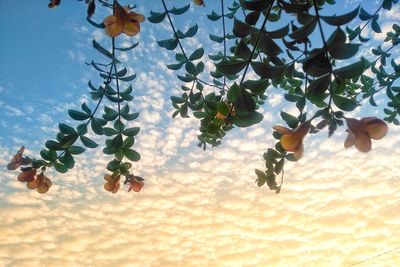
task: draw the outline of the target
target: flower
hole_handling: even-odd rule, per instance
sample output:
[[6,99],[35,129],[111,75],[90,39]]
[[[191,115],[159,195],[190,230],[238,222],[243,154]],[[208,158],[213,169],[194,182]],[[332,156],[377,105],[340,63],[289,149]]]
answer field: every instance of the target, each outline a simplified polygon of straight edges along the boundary
[[123,32],[129,36],[133,36],[137,35],[140,31],[140,25],[139,23],[144,21],[144,16],[133,11],[129,12],[130,10],[129,6],[123,7],[116,2],[115,1],[114,8],[114,14],[105,18],[103,22],[105,26],[105,33],[111,37],[115,37],[119,35]]
[[293,156],[297,160],[301,158],[303,154],[304,150],[303,139],[308,132],[311,126],[311,120],[308,120],[299,125],[298,127],[292,130],[282,126],[278,125],[273,126],[273,129],[278,132],[282,134],[280,141],[282,146],[285,150],[290,152],[294,152]]
[[60,5],[61,0],[50,0],[50,3],[48,5],[49,8],[54,8],[58,6],[59,5]]
[[13,157],[11,161],[7,166],[7,169],[10,170],[15,170],[22,165],[27,165],[31,163],[31,161],[29,158],[25,157],[22,156],[25,149],[25,148],[23,145]]
[[109,192],[115,193],[119,190],[120,186],[120,181],[119,183],[120,177],[120,175],[118,175],[114,177],[112,175],[106,174],[105,173],[104,178],[106,181],[104,184],[104,189]]
[[128,180],[128,192],[129,192],[133,189],[134,192],[140,192],[141,188],[144,186],[144,179],[142,177],[131,175],[127,175],[126,177]]
[[22,171],[17,177],[18,181],[23,182],[30,182],[34,180],[36,173],[36,169],[35,169],[31,167],[27,167],[25,168],[21,168],[21,172]]
[[371,142],[371,138],[377,140],[383,138],[386,134],[388,130],[388,127],[384,121],[375,117],[367,117],[360,120],[352,118],[346,118],[346,122],[349,129],[345,130],[349,133],[345,141],[344,146],[346,149],[354,145],[359,151],[364,152],[369,152],[372,146]]
[[204,1],[202,0],[193,0],[193,2],[197,5],[201,6],[201,5],[205,6]]

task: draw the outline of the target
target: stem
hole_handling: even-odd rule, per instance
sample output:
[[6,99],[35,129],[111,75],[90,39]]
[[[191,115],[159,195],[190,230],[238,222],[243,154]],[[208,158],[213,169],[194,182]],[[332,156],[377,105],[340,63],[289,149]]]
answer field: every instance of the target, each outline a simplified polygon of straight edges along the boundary
[[240,87],[243,83],[248,70],[248,68],[252,60],[254,54],[258,46],[260,40],[261,34],[265,26],[273,6],[274,2],[275,1],[273,1],[270,6],[260,29],[254,46],[252,50],[248,60],[242,77],[240,83]]
[[[113,36],[112,41],[112,55],[114,64],[113,65],[114,69],[114,73],[117,74],[117,68],[115,62],[115,39]],[[120,103],[119,100],[117,104],[118,106],[118,118],[119,124],[118,126],[119,134],[122,134],[121,124],[121,120]],[[117,98],[120,99],[120,93],[119,84],[119,80],[117,75],[115,75],[116,83],[117,94]]]
[[162,0],[162,2],[163,6],[168,18],[169,22],[174,33],[174,35],[178,42],[178,44],[180,48],[182,53],[186,59],[187,62],[188,60],[188,58],[184,50],[179,38],[178,37],[174,26],[172,22],[172,20],[170,16],[169,12],[165,3],[165,0]]
[[398,44],[394,45],[393,45],[385,51],[384,52],[384,53],[377,58],[374,62],[375,64],[382,56],[383,55],[387,53],[397,45]]
[[[85,125],[78,134],[78,138],[75,141],[80,137],[87,128],[88,124],[91,122],[99,107],[103,99],[105,94],[105,90],[103,90],[103,92],[96,106]],[[54,163],[64,155],[68,150],[75,142],[74,143],[67,147],[64,151],[60,153],[55,160],[51,161],[51,163]],[[111,64],[110,70],[108,74],[109,77],[108,78],[104,83],[106,85],[110,83],[112,70],[114,63]]]
[[[361,28],[359,34],[359,36],[364,29],[372,20],[378,13],[382,8],[384,6],[381,4],[380,6],[373,15]],[[350,44],[353,40],[355,39],[351,40],[350,39]]]
[[[254,54],[258,46],[260,39],[261,34],[265,26],[271,11],[274,3],[274,0],[269,7],[267,14],[262,24],[257,36],[256,41],[250,55],[248,60],[247,61],[245,69],[239,85],[240,86],[242,86],[243,83],[248,70],[248,68],[252,60]],[[230,117],[234,108],[234,104],[232,103],[228,114],[225,120],[228,120]]]
[[[226,35],[225,22],[224,5],[224,0],[221,0],[221,8],[222,16],[223,32],[223,38],[224,54],[224,58],[226,58]],[[226,85],[226,77],[224,74],[223,79],[223,91]]]
[[[316,13],[317,21],[321,36],[323,43],[324,50],[326,58],[329,60],[329,70],[330,80],[332,77],[333,72],[332,68],[332,65],[329,59],[329,55],[326,41],[322,27],[321,20],[320,22],[320,17],[317,5],[315,1],[313,2],[315,13]],[[328,105],[330,110],[333,111],[331,107],[333,94],[332,83],[330,83],[329,90],[329,98]]]

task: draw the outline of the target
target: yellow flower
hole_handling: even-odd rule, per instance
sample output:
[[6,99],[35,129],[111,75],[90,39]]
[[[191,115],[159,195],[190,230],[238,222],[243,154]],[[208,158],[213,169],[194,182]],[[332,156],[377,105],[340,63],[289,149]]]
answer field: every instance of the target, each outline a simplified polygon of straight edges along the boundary
[[383,138],[386,134],[388,130],[388,127],[384,121],[375,117],[366,117],[359,120],[352,118],[347,118],[346,121],[348,128],[346,131],[349,133],[345,141],[344,146],[346,149],[354,145],[359,151],[364,152],[369,152],[372,146],[371,142],[371,138],[377,140]]
[[115,1],[114,8],[114,14],[105,18],[103,22],[105,26],[105,33],[111,37],[115,37],[121,34],[122,32],[130,36],[137,35],[140,31],[140,25],[139,23],[144,21],[144,16],[135,12],[131,11],[130,10],[129,6],[123,7],[116,2]]
[[304,150],[303,139],[308,132],[311,126],[311,121],[310,120],[304,122],[298,126],[298,127],[293,130],[287,128],[279,125],[272,126],[274,127],[272,128],[282,134],[280,141],[282,146],[286,151],[293,152],[293,155],[295,159],[299,159],[302,157]]

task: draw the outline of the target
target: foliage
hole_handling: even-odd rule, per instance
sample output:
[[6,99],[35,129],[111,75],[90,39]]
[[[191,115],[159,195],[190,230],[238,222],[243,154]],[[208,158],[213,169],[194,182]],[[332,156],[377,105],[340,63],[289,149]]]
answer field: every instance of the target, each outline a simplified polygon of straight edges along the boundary
[[[362,152],[368,152],[371,148],[371,139],[380,139],[387,133],[387,124],[374,116],[359,120],[345,115],[365,103],[377,107],[374,97],[384,89],[388,98],[384,120],[399,126],[400,104],[400,87],[394,83],[400,78],[400,67],[388,52],[400,43],[400,26],[395,23],[384,41],[390,47],[384,51],[383,44],[371,50],[377,59],[371,61],[359,56],[359,52],[370,40],[362,36],[366,28],[378,33],[382,31],[378,19],[380,10],[390,10],[397,0],[384,0],[374,14],[370,14],[359,6],[347,14],[328,16],[321,15],[327,6],[336,4],[334,0],[262,0],[220,1],[221,10],[211,10],[207,17],[210,22],[222,28],[222,35],[209,34],[209,39],[222,48],[217,54],[207,54],[205,47],[199,46],[190,51],[183,48],[186,41],[195,37],[199,29],[195,22],[190,22],[190,28],[183,30],[176,27],[173,17],[182,15],[190,9],[190,3],[175,7],[168,6],[165,0],[160,0],[162,5],[151,11],[147,19],[150,23],[159,24],[166,21],[172,29],[172,36],[164,36],[156,41],[160,47],[175,53],[175,61],[167,64],[168,69],[175,71],[182,84],[180,95],[170,97],[175,110],[172,117],[180,116],[187,119],[191,115],[200,120],[198,146],[205,150],[207,145],[218,146],[227,134],[236,127],[246,128],[261,122],[264,118],[259,108],[266,103],[269,88],[279,88],[287,101],[295,105],[299,112],[295,115],[282,110],[280,116],[289,128],[274,125],[273,137],[277,140],[275,146],[264,153],[265,171],[255,170],[257,186],[266,185],[279,194],[282,185],[285,161],[298,161],[304,153],[303,140],[308,133],[315,134],[327,127],[330,136],[346,121],[348,136],[345,143],[346,148],[353,145]],[[95,148],[99,145],[88,136],[88,130],[106,137],[103,153],[114,157],[106,167],[111,173],[105,175],[105,190],[114,192],[118,191],[120,175],[125,176],[130,189],[139,192],[143,184],[143,178],[131,174],[132,161],[140,161],[140,154],[132,148],[140,128],[124,126],[138,117],[138,113],[131,111],[128,104],[132,101],[133,86],[125,85],[137,77],[120,64],[117,58],[118,51],[134,50],[138,43],[126,48],[116,46],[117,37],[123,33],[133,36],[140,32],[140,24],[144,18],[127,7],[120,6],[117,1],[88,0],[88,22],[95,27],[103,28],[112,41],[110,50],[93,39],[93,47],[110,62],[100,63],[92,61],[89,65],[96,69],[104,80],[103,84],[96,86],[89,82],[90,95],[98,104],[92,109],[84,102],[79,110],[68,110],[70,117],[80,123],[75,127],[60,122],[56,140],[48,140],[40,153],[41,159],[27,159],[21,164],[23,148],[13,159],[14,165],[28,165],[26,171],[42,171],[53,166],[58,172],[65,172],[74,167],[75,156],[84,152],[88,148]],[[113,14],[100,23],[92,20],[91,16],[95,11],[96,5],[113,10]],[[216,68],[209,73],[209,78],[205,79],[205,62],[209,58]],[[57,7],[61,1],[51,0],[49,7]],[[253,70],[258,79],[249,79],[247,74]],[[357,28],[349,28],[350,23],[359,19]],[[205,6],[202,0],[194,0],[196,6]],[[102,114],[98,114],[100,103],[105,105]],[[327,29],[332,29],[330,36],[326,38]],[[291,21],[282,27],[281,21]],[[314,114],[308,114],[307,110],[316,110]],[[320,44],[310,41],[320,39]],[[373,78],[365,73],[374,73]],[[276,180],[281,175],[279,186]],[[31,172],[27,177],[35,177]]]

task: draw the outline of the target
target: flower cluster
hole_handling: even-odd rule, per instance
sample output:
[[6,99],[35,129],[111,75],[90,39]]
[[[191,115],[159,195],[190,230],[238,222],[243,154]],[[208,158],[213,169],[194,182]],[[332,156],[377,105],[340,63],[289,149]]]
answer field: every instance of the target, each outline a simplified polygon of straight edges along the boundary
[[[134,192],[140,192],[141,189],[144,185],[144,180],[142,177],[131,175],[133,174],[128,174],[127,176],[126,174],[126,179],[123,183],[128,186],[128,190],[126,191],[130,192],[133,189]],[[109,192],[115,193],[119,190],[120,186],[120,175],[118,175],[114,176],[109,174],[105,174],[103,179],[107,181],[104,184],[104,189]]]
[[32,189],[36,189],[38,193],[43,194],[47,192],[52,185],[51,179],[44,175],[43,169],[38,175],[37,173],[37,169],[31,166],[26,166],[32,163],[30,158],[22,156],[25,149],[23,145],[13,157],[11,161],[7,166],[7,170],[16,170],[19,166],[24,166],[20,168],[21,172],[18,174],[17,179],[18,181],[27,183],[27,188]]

